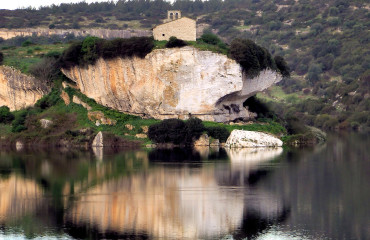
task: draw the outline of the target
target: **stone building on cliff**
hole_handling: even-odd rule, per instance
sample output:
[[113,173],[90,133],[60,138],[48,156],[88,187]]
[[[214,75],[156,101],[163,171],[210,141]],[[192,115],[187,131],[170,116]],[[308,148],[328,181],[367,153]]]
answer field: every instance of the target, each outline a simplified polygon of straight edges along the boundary
[[153,29],[153,35],[155,40],[169,40],[170,37],[173,36],[183,40],[190,41],[196,41],[196,21],[192,19],[185,17],[181,17],[181,11],[168,11],[167,18],[164,23],[157,26]]

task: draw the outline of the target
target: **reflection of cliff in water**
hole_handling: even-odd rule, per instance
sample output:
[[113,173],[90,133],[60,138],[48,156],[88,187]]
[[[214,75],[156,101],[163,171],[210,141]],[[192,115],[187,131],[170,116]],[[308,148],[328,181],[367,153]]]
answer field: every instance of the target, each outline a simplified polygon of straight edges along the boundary
[[[165,150],[161,149],[150,153],[140,152],[130,152],[118,154],[104,155],[104,160],[96,162],[90,154],[67,153],[59,153],[54,157],[47,153],[13,158],[11,162],[21,168],[22,175],[16,176],[7,168],[3,168],[2,176],[6,176],[5,181],[1,180],[0,188],[14,186],[14,179],[18,181],[16,189],[26,192],[28,196],[17,193],[18,199],[8,195],[0,195],[0,213],[3,219],[0,225],[9,221],[11,215],[19,218],[28,213],[39,223],[44,222],[39,226],[41,230],[48,226],[65,232],[73,237],[94,239],[107,238],[141,239],[162,238],[212,238],[232,234],[237,238],[254,235],[269,227],[271,223],[284,220],[287,213],[284,202],[280,199],[274,200],[272,193],[262,189],[253,189],[248,181],[236,182],[234,176],[249,176],[260,169],[260,164],[280,154],[277,150],[246,153],[244,149],[240,152],[228,152],[223,149],[210,150],[208,158],[194,150],[185,149]],[[23,201],[18,196],[23,196],[28,201]],[[35,180],[26,180],[26,176]]]
[[[106,182],[95,187],[80,196],[66,216],[67,221],[79,227],[86,226],[95,226],[102,233],[107,232],[119,234],[130,233],[136,233],[141,236],[151,236],[155,238],[207,238],[235,233],[235,237],[252,236],[268,227],[270,223],[285,220],[287,213],[283,201],[274,199],[270,192],[249,190],[248,186],[233,188],[224,188],[218,184],[217,178],[226,173],[231,175],[234,170],[238,173],[244,171],[245,176],[249,174],[250,168],[232,169],[242,162],[240,157],[231,161],[231,165],[225,162],[221,167],[226,171],[221,171],[214,165],[200,167],[195,167],[189,164],[178,167],[156,167],[151,171],[144,174],[140,173]],[[154,151],[148,155],[151,161],[165,162],[172,161],[177,162],[193,162],[200,158],[198,153],[183,149],[178,149],[174,151],[162,149]],[[250,161],[255,163],[250,165],[252,169],[257,169],[258,161],[266,161],[279,154],[281,150],[271,149],[270,153],[266,150],[249,154],[245,161]],[[214,152],[211,158],[216,159],[226,159],[226,152],[222,150]],[[252,218],[257,221],[254,225],[249,225]]]
[[25,179],[12,173],[2,180],[0,177],[0,224],[4,224],[5,220],[12,220],[20,217],[26,214],[34,214],[37,208],[41,206],[43,202],[42,190],[40,186],[32,180]]

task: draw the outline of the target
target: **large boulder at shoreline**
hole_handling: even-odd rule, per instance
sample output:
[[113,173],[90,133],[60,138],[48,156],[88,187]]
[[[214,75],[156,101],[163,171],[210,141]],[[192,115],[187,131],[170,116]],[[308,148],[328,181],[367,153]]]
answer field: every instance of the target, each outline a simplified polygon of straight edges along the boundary
[[281,147],[284,143],[279,139],[269,134],[264,133],[260,132],[251,131],[239,130],[233,130],[230,135],[226,142],[225,147],[230,148],[237,148],[258,147]]

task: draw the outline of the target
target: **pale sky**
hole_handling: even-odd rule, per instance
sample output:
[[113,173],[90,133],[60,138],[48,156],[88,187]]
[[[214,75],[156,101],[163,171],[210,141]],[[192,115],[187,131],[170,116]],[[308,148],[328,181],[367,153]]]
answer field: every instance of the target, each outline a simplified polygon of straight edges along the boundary
[[[53,4],[58,5],[62,3],[72,3],[70,2],[76,3],[84,1],[82,0],[0,0],[0,9],[8,9],[13,10],[19,8],[26,8],[30,6],[34,8],[38,8],[41,6],[48,6]],[[106,2],[110,0],[85,0],[85,2],[89,3],[94,2]],[[115,3],[118,0],[114,0]]]

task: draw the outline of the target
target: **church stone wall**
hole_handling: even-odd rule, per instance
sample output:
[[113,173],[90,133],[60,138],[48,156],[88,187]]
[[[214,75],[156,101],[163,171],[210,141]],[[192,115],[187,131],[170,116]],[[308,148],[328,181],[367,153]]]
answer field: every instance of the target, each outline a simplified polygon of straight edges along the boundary
[[188,41],[196,41],[196,21],[189,18],[184,17],[170,22],[159,25],[153,29],[153,35],[155,40],[169,40],[170,36],[174,36],[180,39]]

